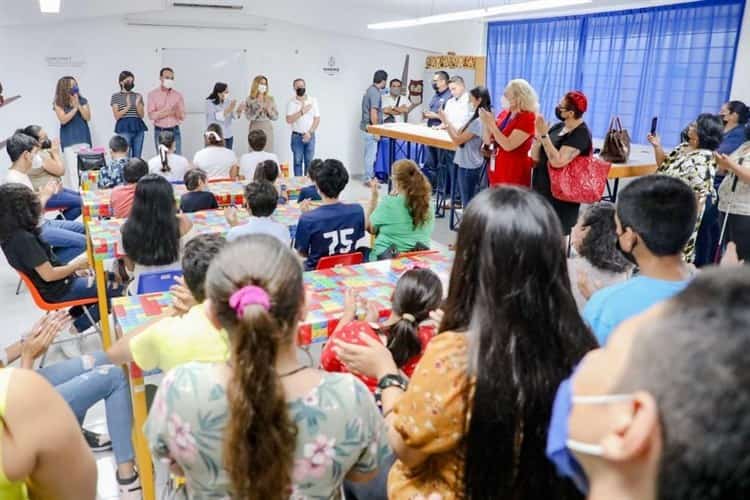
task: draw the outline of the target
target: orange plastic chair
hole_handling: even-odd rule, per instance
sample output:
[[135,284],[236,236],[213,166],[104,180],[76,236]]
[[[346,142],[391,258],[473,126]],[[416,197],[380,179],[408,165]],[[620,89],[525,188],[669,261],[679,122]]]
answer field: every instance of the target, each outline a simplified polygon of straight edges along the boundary
[[213,183],[224,182],[229,182],[234,180],[233,178],[229,177],[219,177],[215,178],[209,178],[208,181],[209,184]]
[[354,253],[335,255],[320,258],[315,269],[320,270],[329,269],[335,267],[361,264],[364,260],[364,255],[360,252],[354,252]]
[[403,253],[399,254],[398,258],[406,258],[420,256],[425,255],[436,254],[440,252],[437,250],[422,250],[420,251],[416,251]]

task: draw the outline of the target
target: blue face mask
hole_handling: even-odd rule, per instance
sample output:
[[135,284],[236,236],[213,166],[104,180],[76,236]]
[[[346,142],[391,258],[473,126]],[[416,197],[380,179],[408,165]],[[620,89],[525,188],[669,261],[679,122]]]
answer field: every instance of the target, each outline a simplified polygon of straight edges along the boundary
[[70,90],[71,95],[74,95],[79,93],[79,87],[76,85],[74,85]]
[[555,396],[550,424],[548,430],[548,436],[546,450],[546,456],[555,466],[559,475],[566,477],[572,480],[581,493],[588,494],[589,484],[585,471],[573,453],[573,451],[590,455],[601,456],[603,451],[601,446],[585,443],[570,439],[568,423],[573,404],[606,404],[633,400],[631,395],[624,394],[591,396],[573,396],[572,391],[572,381],[575,374],[575,370],[572,376],[562,381]]

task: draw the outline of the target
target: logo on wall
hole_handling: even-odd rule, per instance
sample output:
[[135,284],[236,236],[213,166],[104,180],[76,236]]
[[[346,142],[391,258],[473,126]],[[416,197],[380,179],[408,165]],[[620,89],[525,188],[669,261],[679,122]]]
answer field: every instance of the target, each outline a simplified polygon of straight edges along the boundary
[[333,55],[328,58],[327,64],[322,69],[325,74],[329,76],[335,76],[341,73],[341,68],[337,64],[336,59]]

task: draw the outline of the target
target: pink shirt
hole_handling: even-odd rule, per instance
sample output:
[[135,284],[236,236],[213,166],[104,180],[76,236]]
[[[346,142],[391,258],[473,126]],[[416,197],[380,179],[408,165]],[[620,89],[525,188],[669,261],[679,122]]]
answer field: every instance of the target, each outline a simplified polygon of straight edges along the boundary
[[110,202],[112,207],[114,218],[125,218],[129,217],[132,207],[134,199],[135,190],[137,183],[116,186],[113,190],[112,189]]
[[[165,128],[171,128],[177,126],[184,120],[185,114],[185,108],[183,96],[179,91],[172,89],[164,89],[160,86],[147,94],[147,111],[149,119],[153,122],[156,127]],[[176,104],[175,112],[171,112],[168,116],[157,118],[157,114],[165,109],[169,109]]]

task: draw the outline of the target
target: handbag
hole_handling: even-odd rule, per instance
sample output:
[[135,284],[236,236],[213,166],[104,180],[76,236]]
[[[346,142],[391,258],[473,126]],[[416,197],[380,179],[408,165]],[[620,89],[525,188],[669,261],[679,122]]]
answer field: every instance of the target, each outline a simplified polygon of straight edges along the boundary
[[603,143],[602,149],[600,154],[601,158],[612,163],[626,163],[628,159],[631,149],[631,140],[628,131],[622,127],[621,122],[619,117],[614,117],[611,122]]
[[560,201],[578,203],[592,203],[600,201],[606,185],[611,164],[593,155],[579,156],[573,159],[569,164],[562,168],[555,168],[548,165],[552,196]]

